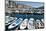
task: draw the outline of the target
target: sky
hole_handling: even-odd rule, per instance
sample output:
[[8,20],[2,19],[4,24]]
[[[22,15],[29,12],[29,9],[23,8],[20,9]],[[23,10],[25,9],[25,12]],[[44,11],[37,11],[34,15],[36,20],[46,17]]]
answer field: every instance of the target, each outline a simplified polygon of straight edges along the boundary
[[42,2],[35,2],[23,1],[19,1],[21,2],[17,2],[15,3],[27,5],[37,8],[43,6],[45,4]]
[[14,1],[29,1],[40,2],[44,2],[44,0],[11,0]]
[[[19,4],[29,5],[33,7],[37,7],[35,8],[45,5],[43,4],[44,0],[11,0],[14,1],[26,1],[24,2],[16,2]],[[40,3],[39,4],[39,2],[40,2]]]

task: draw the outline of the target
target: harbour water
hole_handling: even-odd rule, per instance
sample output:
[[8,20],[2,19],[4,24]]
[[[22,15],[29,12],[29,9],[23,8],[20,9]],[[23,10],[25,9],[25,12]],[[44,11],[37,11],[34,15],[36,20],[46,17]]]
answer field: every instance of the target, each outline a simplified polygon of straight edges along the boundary
[[[37,19],[40,20],[41,23],[41,19],[44,19],[44,14],[31,13],[31,14],[28,13],[27,14],[25,14],[24,13],[22,14],[22,13],[16,13],[9,16],[12,17],[15,16],[17,18],[17,20],[15,20],[16,22],[13,22],[15,18],[13,20],[11,20],[13,22],[12,24],[14,23],[15,26],[14,27],[13,29],[16,29],[17,28],[17,29],[20,29],[21,26],[21,24],[24,25],[22,24],[24,20],[25,21],[25,19],[28,19],[28,21],[27,21],[27,25],[30,25],[28,24],[29,22],[28,22],[30,20],[30,18],[33,18],[35,22],[36,22]],[[6,25],[7,27],[6,27],[6,31],[10,25],[8,25],[8,26]],[[22,18],[23,20],[20,22],[21,19],[19,21],[19,18]],[[27,26],[26,30],[29,27]],[[18,23],[16,23],[18,21]],[[31,24],[32,22],[30,22]],[[16,24],[18,24],[17,26]],[[34,25],[36,25],[34,24]],[[7,17],[6,18],[7,18]],[[7,20],[6,20],[7,21]],[[32,21],[32,20],[31,21]],[[33,27],[33,26],[32,27]],[[24,28],[23,28],[24,29]],[[30,29],[30,28],[29,29]],[[33,28],[32,28],[33,29]],[[11,30],[11,29],[10,29]]]

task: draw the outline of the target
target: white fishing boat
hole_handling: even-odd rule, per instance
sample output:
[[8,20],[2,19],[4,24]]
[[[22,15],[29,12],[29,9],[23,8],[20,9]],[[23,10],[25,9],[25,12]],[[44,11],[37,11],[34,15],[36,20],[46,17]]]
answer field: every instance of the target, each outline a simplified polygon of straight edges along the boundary
[[28,24],[28,29],[35,29],[35,26],[33,26],[33,21],[35,21],[34,18],[30,18]]
[[12,23],[11,21],[13,21],[13,20],[18,18],[14,17],[16,18],[7,16],[5,17],[6,19],[5,18],[6,22],[5,21],[6,25],[8,25]]
[[38,18],[36,21],[36,27],[37,29],[41,26],[41,22]]
[[27,27],[28,19],[24,19],[24,20],[20,26],[20,29],[23,29]]
[[15,27],[21,23],[23,19],[21,18],[20,18],[16,20],[10,25],[9,25],[8,29],[11,29]]
[[9,20],[10,22],[10,18],[11,17],[7,16],[6,15],[5,20],[6,25],[8,25]]

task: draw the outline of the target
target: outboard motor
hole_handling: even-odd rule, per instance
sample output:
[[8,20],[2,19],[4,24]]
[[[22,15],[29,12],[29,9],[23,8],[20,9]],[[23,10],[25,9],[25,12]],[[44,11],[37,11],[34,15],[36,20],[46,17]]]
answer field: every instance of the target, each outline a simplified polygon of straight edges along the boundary
[[21,24],[21,23],[23,19],[21,18],[20,18],[16,20],[10,25],[9,25],[8,29],[12,29],[20,24]]
[[28,19],[24,19],[24,20],[20,26],[20,29],[25,29],[27,27]]
[[34,24],[34,20],[35,22],[34,18],[30,18],[28,24],[28,29],[35,29],[35,26],[33,26]]

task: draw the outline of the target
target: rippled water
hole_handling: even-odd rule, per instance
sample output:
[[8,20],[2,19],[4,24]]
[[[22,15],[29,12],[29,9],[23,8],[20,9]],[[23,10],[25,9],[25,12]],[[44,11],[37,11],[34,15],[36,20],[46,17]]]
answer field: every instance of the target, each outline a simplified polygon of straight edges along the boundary
[[44,17],[43,13],[42,15],[35,14],[37,15],[31,14],[16,14],[14,15],[18,18],[23,18],[23,19],[27,18],[30,19],[28,18],[40,19],[44,18]]

